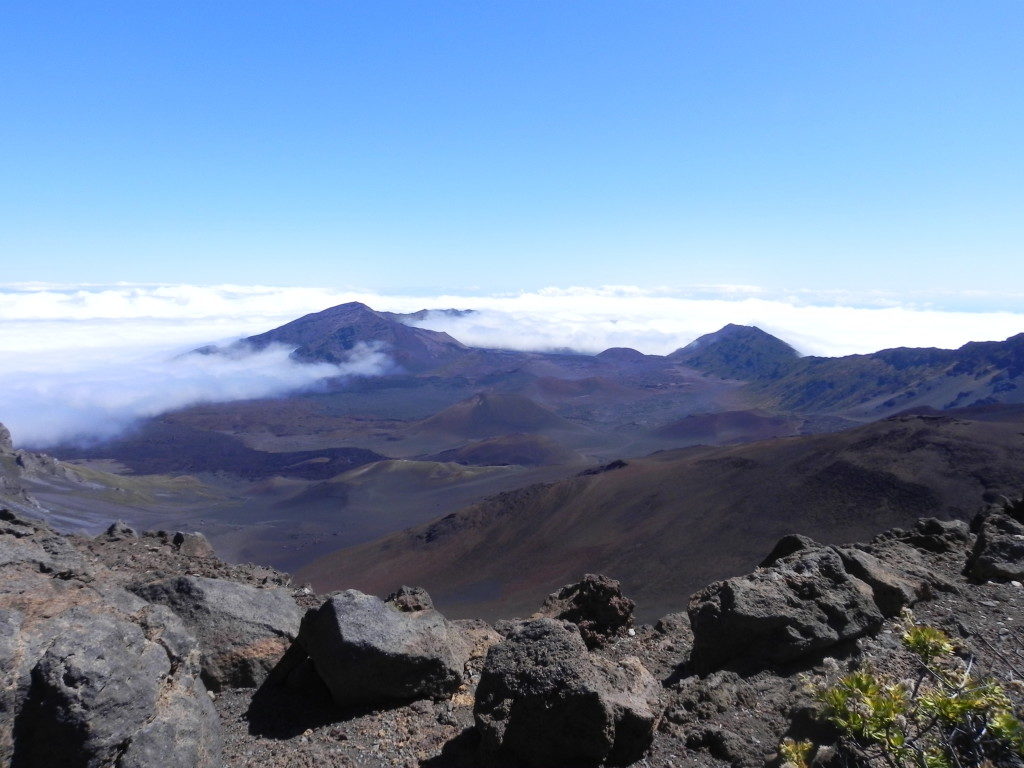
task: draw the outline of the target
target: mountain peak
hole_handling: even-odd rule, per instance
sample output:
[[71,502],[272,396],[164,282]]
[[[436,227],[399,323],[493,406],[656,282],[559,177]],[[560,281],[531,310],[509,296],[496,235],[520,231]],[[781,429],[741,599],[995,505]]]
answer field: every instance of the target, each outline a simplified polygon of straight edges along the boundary
[[294,357],[302,361],[339,363],[347,360],[353,348],[360,344],[378,344],[405,369],[412,371],[423,371],[438,367],[466,349],[461,343],[445,333],[407,326],[385,313],[379,312],[360,302],[347,302],[300,318],[270,331],[245,339],[246,343],[261,348],[273,343],[295,346]]
[[686,346],[669,355],[670,358],[694,368],[725,378],[748,379],[775,379],[789,370],[800,355],[792,346],[757,327],[729,323],[717,331],[699,337]]

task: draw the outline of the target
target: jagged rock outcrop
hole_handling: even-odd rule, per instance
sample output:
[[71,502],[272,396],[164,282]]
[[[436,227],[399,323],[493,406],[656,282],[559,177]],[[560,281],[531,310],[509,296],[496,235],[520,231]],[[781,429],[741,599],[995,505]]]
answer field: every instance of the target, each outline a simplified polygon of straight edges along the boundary
[[39,766],[141,766],[208,767],[220,765],[219,721],[199,675],[199,654],[195,640],[171,611],[148,603],[118,586],[102,566],[87,560],[71,542],[43,525],[6,512],[0,515],[0,747],[0,765]]
[[870,586],[875,604],[883,616],[888,618],[898,615],[903,609],[912,605],[930,594],[930,586],[925,580],[891,570],[872,554],[854,547],[838,547],[834,550],[839,554],[845,569],[850,575]]
[[215,691],[230,687],[256,687],[262,683],[298,634],[302,613],[287,589],[262,589],[225,580],[192,576],[180,576],[134,585],[132,591],[147,601],[169,607],[199,640],[202,676],[206,686]]
[[732,661],[751,666],[785,663],[875,631],[883,619],[897,616],[901,611],[940,592],[956,591],[956,586],[922,558],[922,553],[964,553],[971,539],[963,522],[922,519],[909,531],[894,529],[881,534],[870,543],[844,546],[826,546],[798,534],[783,537],[754,573],[714,583],[691,597],[688,612],[694,635],[692,661],[697,669],[715,669]]
[[13,443],[11,434],[7,427],[0,423],[0,451],[9,452],[13,452]]
[[185,556],[201,558],[215,556],[215,551],[205,536],[199,532],[185,532],[179,531],[171,532],[161,530],[157,531],[148,531],[143,534],[144,537],[157,539],[161,544],[172,547]]
[[543,617],[518,624],[504,641],[493,646],[488,653],[477,690],[474,715],[484,751],[508,753],[519,765],[531,766],[625,764],[640,758],[649,744],[658,718],[660,686],[635,657],[616,662],[588,652],[576,625]]
[[[433,608],[410,609],[404,601],[388,602],[354,590],[347,590],[330,598],[317,611],[304,618],[297,644],[310,658],[315,669],[338,705],[371,705],[450,696],[460,685],[470,651],[457,629]],[[423,593],[418,601],[429,604],[429,597]]]
[[602,575],[586,574],[581,581],[565,586],[548,596],[534,618],[544,617],[567,621],[576,624],[585,643],[592,649],[618,634],[627,630],[632,625],[635,602],[622,595],[620,582]]
[[118,541],[138,538],[138,533],[135,529],[131,527],[123,520],[118,520],[113,523],[104,531],[103,536],[107,539],[114,541]]
[[863,635],[878,628],[883,619],[869,586],[848,573],[839,554],[829,547],[799,551],[751,574],[714,583],[691,597],[688,610],[694,636],[692,661],[698,668],[713,669],[735,659],[748,663],[765,664],[785,662]]
[[979,581],[1024,581],[1024,510],[1018,513],[1013,505],[1008,504],[1003,507],[989,510],[977,516],[972,524],[977,537],[966,566],[966,574]]
[[413,612],[434,609],[433,601],[424,588],[403,586],[395,592],[390,594],[384,602],[402,612]]
[[797,552],[817,548],[822,546],[810,538],[799,534],[789,534],[780,538],[771,551],[758,566],[764,568],[772,566],[782,559]]

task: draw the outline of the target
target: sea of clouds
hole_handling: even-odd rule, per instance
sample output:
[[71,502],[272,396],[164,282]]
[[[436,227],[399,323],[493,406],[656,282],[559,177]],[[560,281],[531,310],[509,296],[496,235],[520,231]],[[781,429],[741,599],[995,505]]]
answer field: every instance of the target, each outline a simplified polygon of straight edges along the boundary
[[[805,354],[842,355],[898,346],[956,347],[972,340],[997,340],[1024,331],[1024,298],[1000,293],[990,302],[978,295],[906,296],[883,293],[856,295],[845,292],[773,292],[750,286],[702,286],[652,290],[628,286],[557,288],[502,294],[401,295],[314,287],[149,285],[72,286],[40,284],[0,286],[0,421],[10,428],[18,444],[43,447],[65,441],[96,440],[116,434],[137,419],[197,403],[278,396],[320,386],[329,379],[380,374],[391,366],[384,349],[362,348],[342,365],[295,363],[285,348],[271,348],[250,355],[206,356],[181,354],[202,344],[224,343],[272,328],[302,315],[348,301],[361,301],[376,309],[397,312],[449,308],[477,310],[460,318],[434,312],[416,324],[448,333],[468,345],[533,350],[570,349],[592,354],[611,347],[632,347],[647,353],[666,354],[728,323],[755,325],[785,340]],[[977,308],[986,303],[1003,308],[996,312]]]

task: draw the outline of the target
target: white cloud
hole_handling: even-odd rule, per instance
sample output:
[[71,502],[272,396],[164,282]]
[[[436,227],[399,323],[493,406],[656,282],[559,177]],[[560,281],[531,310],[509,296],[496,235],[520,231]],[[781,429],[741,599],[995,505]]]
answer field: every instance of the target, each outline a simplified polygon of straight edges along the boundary
[[[592,353],[614,346],[633,347],[649,353],[667,353],[727,323],[757,325],[810,354],[842,355],[898,346],[955,347],[972,340],[1002,339],[1024,330],[1024,312],[1012,293],[896,296],[879,292],[854,296],[841,291],[772,293],[754,286],[730,285],[643,289],[632,286],[570,287],[502,295],[383,295],[368,291],[311,287],[148,285],[72,286],[39,284],[0,286],[0,416],[21,443],[42,445],[71,437],[109,435],[134,419],[201,401],[271,396],[314,385],[330,376],[379,372],[386,363],[380,351],[370,351],[347,367],[297,365],[282,348],[241,359],[175,357],[196,346],[265,331],[297,317],[348,301],[361,301],[377,309],[404,312],[427,308],[471,308],[479,311],[460,319],[434,314],[419,324],[449,333],[466,344],[521,349],[571,348]],[[1004,311],[966,311],[990,303]]]
[[18,444],[42,447],[62,442],[89,442],[117,435],[135,420],[201,402],[219,402],[275,396],[316,387],[329,378],[356,375],[377,375],[390,369],[390,361],[382,351],[367,347],[356,348],[348,362],[338,365],[324,363],[301,364],[289,359],[290,348],[276,346],[254,353],[239,355],[172,355],[170,350],[91,349],[84,353],[68,349],[52,349],[23,356],[17,368],[7,365],[0,372],[0,389],[3,393],[0,420],[9,428]]
[[999,340],[1024,330],[1024,313],[947,311],[898,307],[861,307],[803,304],[758,298],[724,299],[695,299],[653,295],[562,295],[555,297],[533,294],[504,299],[481,299],[481,312],[461,318],[432,314],[418,325],[445,331],[466,344],[521,349],[549,349],[567,347],[586,352],[597,352],[612,346],[629,346],[651,354],[668,354],[700,335],[717,330],[727,323],[754,325],[789,342],[804,354],[839,355],[870,352],[895,346],[920,346],[957,347],[971,340]]

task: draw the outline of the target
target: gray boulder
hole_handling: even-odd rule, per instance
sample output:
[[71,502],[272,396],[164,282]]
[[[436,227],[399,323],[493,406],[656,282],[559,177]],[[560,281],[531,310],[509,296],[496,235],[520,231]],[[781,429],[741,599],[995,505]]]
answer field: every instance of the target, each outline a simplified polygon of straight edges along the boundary
[[198,532],[187,533],[179,531],[175,532],[170,532],[163,530],[148,531],[143,534],[144,537],[157,539],[161,545],[169,546],[184,555],[202,558],[211,557],[215,555],[213,547],[202,533]]
[[966,570],[967,575],[979,581],[1024,581],[1024,524],[1012,516],[1001,511],[991,511],[974,520],[974,525],[977,535],[973,549],[969,555]]
[[412,612],[424,610],[430,610],[434,608],[432,600],[424,588],[403,586],[387,597],[385,602],[400,611],[405,612]]
[[0,424],[0,452],[13,452],[13,445],[11,433],[1,422]]
[[332,597],[303,621],[298,643],[311,659],[315,669],[338,705],[373,705],[427,698],[441,699],[450,696],[460,686],[470,651],[460,634],[439,612],[430,608],[406,610],[396,602],[389,603],[354,590],[348,590]]
[[0,584],[0,765],[59,765],[72,767],[167,765],[176,767],[213,768],[220,765],[219,721],[199,676],[199,655],[195,640],[177,617],[165,608],[154,606],[119,587],[110,572],[86,560],[67,537],[59,536],[40,523],[15,519],[5,520],[0,533]]
[[121,540],[133,539],[138,537],[137,531],[129,526],[122,520],[117,520],[108,527],[103,534],[105,538],[116,541]]
[[198,532],[187,533],[183,532],[176,532],[172,540],[172,544],[181,554],[194,557],[205,558],[214,556],[215,552],[212,546],[207,539],[202,533]]
[[966,549],[971,545],[971,533],[967,524],[960,520],[943,521],[936,518],[923,518],[916,521],[914,526],[905,537],[907,543],[916,548],[938,553],[948,552]]
[[772,567],[759,569],[751,574],[714,583],[692,596],[688,608],[694,639],[691,661],[698,670],[714,669],[734,660],[761,665],[786,662],[878,629],[883,619],[870,586],[847,572],[839,554],[830,547],[799,551],[779,561]]
[[618,581],[602,575],[586,574],[579,582],[565,586],[548,596],[541,608],[532,618],[550,618],[572,622],[578,626],[582,637],[588,648],[594,648],[626,630],[632,625],[635,603],[623,595]]
[[523,622],[511,630],[507,638],[489,649],[477,690],[474,715],[484,751],[511,755],[517,765],[544,767],[630,763],[640,758],[650,743],[658,719],[660,686],[637,659],[630,657],[617,663],[588,652],[576,625],[545,618]]
[[165,606],[176,614],[199,641],[203,682],[212,690],[236,687],[257,687],[262,683],[298,634],[302,613],[287,589],[262,589],[225,580],[191,576],[180,576],[132,586],[132,591],[147,601]]
[[873,599],[883,616],[890,617],[898,615],[903,609],[931,596],[930,583],[926,579],[917,578],[906,572],[899,572],[888,567],[872,554],[853,547],[836,548],[848,573],[867,584],[872,590]]
[[763,568],[770,567],[782,559],[800,551],[818,548],[822,546],[812,539],[806,536],[798,534],[789,534],[782,537],[775,545],[772,550],[758,566]]

